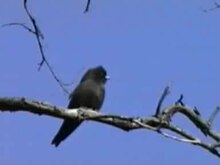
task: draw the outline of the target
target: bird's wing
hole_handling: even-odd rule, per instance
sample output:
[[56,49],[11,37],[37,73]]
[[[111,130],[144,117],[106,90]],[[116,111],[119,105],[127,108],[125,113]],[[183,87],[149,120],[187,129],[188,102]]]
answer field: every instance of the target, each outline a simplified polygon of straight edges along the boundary
[[72,108],[85,107],[91,108],[95,110],[99,110],[100,109],[102,105],[104,100],[105,94],[104,86],[102,84],[98,84],[95,82],[91,80],[86,80],[78,85],[75,90],[71,93],[70,97],[70,101],[68,107],[68,108]]
[[[101,107],[103,103],[105,94],[104,86],[95,82],[90,80],[86,80],[79,84],[70,96],[70,102],[68,106],[68,108],[73,108],[86,107],[91,108],[95,110],[100,110]],[[73,120],[65,119],[61,127],[56,135],[52,141],[52,145],[53,143],[56,147],[64,140],[81,124],[82,120],[76,120],[78,119]]]

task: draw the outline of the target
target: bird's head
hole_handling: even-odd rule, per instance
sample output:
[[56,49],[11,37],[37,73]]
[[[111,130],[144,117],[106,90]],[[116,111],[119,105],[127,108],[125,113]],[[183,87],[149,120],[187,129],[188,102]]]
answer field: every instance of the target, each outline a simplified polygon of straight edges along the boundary
[[92,79],[96,81],[96,82],[105,83],[106,83],[106,82],[109,78],[105,69],[103,66],[96,66],[98,67],[91,68],[88,70],[87,71],[82,78],[81,81],[82,82],[88,79]]

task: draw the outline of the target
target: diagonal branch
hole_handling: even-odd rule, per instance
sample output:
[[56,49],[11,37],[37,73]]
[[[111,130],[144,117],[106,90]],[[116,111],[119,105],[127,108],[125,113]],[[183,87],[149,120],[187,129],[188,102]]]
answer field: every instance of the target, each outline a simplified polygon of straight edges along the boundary
[[210,128],[211,127],[212,127],[213,122],[215,118],[220,111],[220,107],[218,105],[215,110],[211,115],[208,121],[207,122]]
[[27,4],[27,0],[24,0],[23,3],[24,9],[33,27],[33,29],[27,26],[23,23],[10,23],[2,25],[2,27],[9,26],[20,26],[24,28],[24,29],[29,31],[30,33],[34,34],[37,41],[38,46],[40,51],[41,56],[41,60],[39,64],[38,70],[40,71],[41,67],[42,69],[43,64],[47,64],[46,65],[49,70],[49,71],[54,79],[58,84],[64,92],[64,93],[69,94],[69,92],[66,88],[66,86],[69,86],[70,84],[65,83],[60,80],[53,69],[53,68],[48,61],[45,54],[44,49],[42,42],[44,40],[44,36],[38,25],[36,20],[29,10]]
[[91,0],[87,0],[86,9],[85,7],[84,13],[87,13],[89,10],[91,2]]
[[212,7],[208,9],[203,9],[203,12],[206,12],[204,13],[215,10],[220,8],[220,4],[216,2],[214,2],[214,7]]
[[40,70],[44,63],[46,64],[50,72],[55,80],[66,94],[69,94],[68,90],[65,88],[65,84],[58,78],[54,71],[52,67],[46,58],[43,48],[43,46],[41,40],[42,39],[44,39],[44,37],[37,23],[36,22],[35,18],[34,18],[28,9],[27,4],[27,0],[24,0],[24,8],[33,26],[34,30],[34,34],[35,34],[38,45],[42,59],[40,63],[39,62],[39,66],[38,70]]
[[167,96],[170,94],[170,84],[168,84],[163,91],[163,92],[160,98],[157,106],[156,111],[154,116],[157,117],[159,116],[161,110],[162,104],[166,97]]

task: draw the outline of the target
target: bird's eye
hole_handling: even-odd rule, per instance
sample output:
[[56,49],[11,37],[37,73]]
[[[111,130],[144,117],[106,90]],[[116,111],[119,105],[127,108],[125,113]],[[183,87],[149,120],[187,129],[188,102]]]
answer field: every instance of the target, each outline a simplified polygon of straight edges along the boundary
[[110,76],[106,75],[105,78],[107,80],[111,79],[110,78]]

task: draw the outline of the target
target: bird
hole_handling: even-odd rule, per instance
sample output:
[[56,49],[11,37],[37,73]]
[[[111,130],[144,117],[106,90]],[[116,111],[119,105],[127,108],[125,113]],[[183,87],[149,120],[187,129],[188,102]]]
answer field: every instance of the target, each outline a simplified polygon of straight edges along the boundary
[[[80,108],[80,107],[84,108],[88,108],[98,112],[101,108],[103,104],[105,96],[105,85],[109,77],[105,68],[101,65],[88,69],[82,77],[79,83],[73,91],[69,96],[69,102],[68,109]],[[65,119],[59,130],[53,139],[51,143],[53,146],[54,144],[57,148],[62,141],[63,141],[72,133],[78,128],[83,121],[84,120],[78,119]]]

